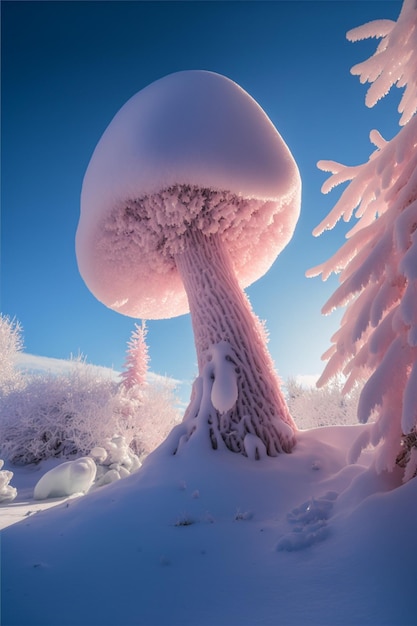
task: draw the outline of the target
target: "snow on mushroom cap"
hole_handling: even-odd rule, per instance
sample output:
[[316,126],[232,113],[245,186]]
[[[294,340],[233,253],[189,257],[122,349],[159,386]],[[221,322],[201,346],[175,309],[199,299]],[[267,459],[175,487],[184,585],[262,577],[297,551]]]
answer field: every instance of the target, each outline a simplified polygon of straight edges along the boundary
[[245,288],[269,269],[278,254],[291,238],[299,214],[301,186],[298,168],[287,146],[265,113],[252,97],[230,79],[209,71],[183,71],[162,78],[137,93],[118,112],[102,136],[94,152],[84,178],[81,199],[81,213],[76,240],[78,267],[87,285],[97,298],[106,305],[127,315],[152,319],[172,317],[188,312],[187,297],[173,257],[180,249],[182,235],[188,227],[199,227],[207,234],[218,232],[228,246],[239,282]]

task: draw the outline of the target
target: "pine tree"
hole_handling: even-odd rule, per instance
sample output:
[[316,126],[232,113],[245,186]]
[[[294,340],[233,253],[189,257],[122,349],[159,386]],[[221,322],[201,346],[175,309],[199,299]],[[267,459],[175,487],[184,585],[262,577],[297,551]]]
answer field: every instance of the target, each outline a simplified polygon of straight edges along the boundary
[[347,37],[352,41],[373,37],[381,39],[376,51],[370,58],[352,68],[352,73],[360,76],[361,82],[370,82],[365,103],[371,107],[395,85],[405,89],[399,106],[401,131],[390,141],[385,141],[375,129],[369,137],[376,147],[367,163],[354,167],[348,167],[332,161],[319,161],[319,168],[332,174],[323,187],[325,194],[340,183],[351,181],[331,212],[315,230],[316,236],[333,227],[339,219],[351,220],[354,212],[358,221],[347,235],[347,241],[330,260],[309,272],[310,277],[321,274],[324,280],[333,272],[340,274],[340,285],[324,307],[323,312],[328,313],[338,306],[347,306],[340,328],[332,338],[333,345],[324,356],[328,363],[318,384],[322,385],[341,371],[348,379],[344,389],[348,392],[359,379],[367,380],[359,397],[358,419],[366,423],[371,416],[376,420],[355,447],[357,453],[370,444],[381,444],[377,456],[378,471],[392,470],[397,462],[405,468],[405,479],[413,476],[417,469],[416,438],[417,412],[417,85],[417,5],[415,0],[405,0],[398,21],[378,20],[349,31]]
[[125,369],[121,374],[122,384],[127,390],[136,385],[143,386],[146,384],[146,378],[148,370],[149,358],[148,351],[148,347],[146,343],[147,330],[145,320],[141,325],[135,324],[135,328],[131,335],[128,345],[127,354],[125,364]]

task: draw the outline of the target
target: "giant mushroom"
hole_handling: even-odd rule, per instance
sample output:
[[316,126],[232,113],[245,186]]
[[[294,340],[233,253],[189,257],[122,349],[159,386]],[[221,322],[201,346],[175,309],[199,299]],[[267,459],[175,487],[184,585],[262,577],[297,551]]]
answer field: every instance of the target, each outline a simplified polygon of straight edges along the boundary
[[267,348],[262,326],[254,313],[243,289],[265,274],[292,236],[299,215],[301,186],[298,168],[286,144],[266,114],[251,96],[230,79],[213,72],[192,70],[171,74],[149,85],[132,97],[113,118],[96,147],[84,177],[81,198],[81,213],[76,238],[77,261],[83,279],[94,295],[111,309],[135,318],[160,319],[191,313],[199,370],[189,406],[184,417],[185,431],[181,443],[198,430],[203,430],[213,449],[221,446],[254,458],[291,451],[295,443],[296,427],[289,413]]

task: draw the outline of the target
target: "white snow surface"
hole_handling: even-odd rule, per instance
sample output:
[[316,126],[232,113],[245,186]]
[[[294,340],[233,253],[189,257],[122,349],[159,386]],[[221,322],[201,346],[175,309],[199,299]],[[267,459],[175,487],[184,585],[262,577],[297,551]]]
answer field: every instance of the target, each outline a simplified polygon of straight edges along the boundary
[[[415,584],[417,501],[417,479],[402,485],[400,472],[376,474],[373,466],[374,452],[364,451],[359,465],[347,465],[345,458],[352,443],[367,425],[330,427],[300,432],[293,454],[253,461],[234,453],[202,449],[192,437],[177,456],[168,455],[168,442],[152,453],[139,471],[125,479],[39,513],[25,516],[19,523],[9,525],[2,533],[2,626],[134,626],[253,626],[257,625],[310,626],[410,626],[415,624],[414,588]],[[24,490],[18,482],[40,474],[34,467],[23,467],[14,474],[19,501],[0,508],[0,521],[23,502]]]

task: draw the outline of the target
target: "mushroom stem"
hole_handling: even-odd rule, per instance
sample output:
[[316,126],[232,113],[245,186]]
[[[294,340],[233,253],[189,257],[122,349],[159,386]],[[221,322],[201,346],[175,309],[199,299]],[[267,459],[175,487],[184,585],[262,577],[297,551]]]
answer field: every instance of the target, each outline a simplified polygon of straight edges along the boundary
[[[272,360],[267,350],[258,318],[254,315],[247,296],[239,286],[228,250],[218,234],[207,235],[195,228],[190,228],[184,236],[184,247],[181,253],[175,254],[175,262],[183,280],[189,303],[195,339],[200,377],[204,377],[204,370],[213,357],[213,346],[227,342],[228,346],[226,361],[232,362],[236,374],[237,390],[237,399],[232,408],[222,413],[214,409],[217,419],[216,430],[227,447],[233,451],[248,454],[244,439],[247,435],[258,438],[261,442],[259,450],[265,446],[267,455],[274,456],[281,452],[290,452],[295,443],[294,432],[296,428],[282,394]],[[210,424],[213,417],[213,409],[207,417]]]

